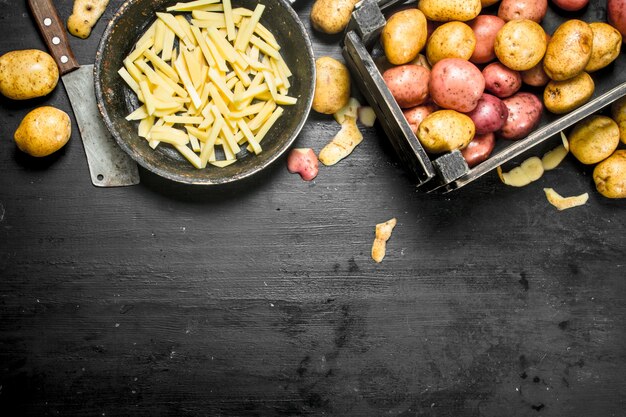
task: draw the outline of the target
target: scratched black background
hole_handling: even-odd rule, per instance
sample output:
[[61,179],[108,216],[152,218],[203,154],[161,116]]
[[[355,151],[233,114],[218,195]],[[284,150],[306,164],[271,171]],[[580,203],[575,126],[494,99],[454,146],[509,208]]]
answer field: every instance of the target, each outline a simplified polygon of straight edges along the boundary
[[[0,100],[0,416],[120,416],[131,415],[222,416],[325,415],[354,416],[622,416],[626,405],[626,257],[623,201],[609,201],[595,193],[589,169],[570,159],[532,185],[521,189],[505,188],[492,173],[458,192],[442,196],[417,194],[379,128],[364,130],[365,139],[349,158],[333,167],[322,167],[316,180],[309,184],[286,172],[284,158],[255,178],[230,186],[206,188],[173,184],[141,170],[142,184],[130,188],[98,189],[91,185],[79,136],[75,132],[67,148],[52,157],[36,161],[18,152],[11,137],[21,118],[36,105],[48,104],[71,111],[61,84],[49,97],[23,102]],[[0,53],[23,48],[46,49],[22,0],[0,0]],[[312,114],[296,145],[319,151],[339,128],[330,118]],[[383,264],[374,264],[369,255],[375,224],[393,217],[399,219]],[[70,39],[80,63],[92,63],[99,37],[121,1],[113,0],[88,40]],[[587,205],[560,213],[547,204],[542,187],[553,187],[565,196],[590,191]],[[337,38],[312,34],[316,55],[340,56]],[[55,1],[63,21],[71,12],[71,1]],[[308,28],[309,5],[301,1],[297,7]]]

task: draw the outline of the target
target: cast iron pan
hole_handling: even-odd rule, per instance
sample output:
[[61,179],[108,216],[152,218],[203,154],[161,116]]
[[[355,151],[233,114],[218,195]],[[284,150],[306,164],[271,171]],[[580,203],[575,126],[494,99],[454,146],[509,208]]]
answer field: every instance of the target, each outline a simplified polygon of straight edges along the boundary
[[[238,156],[239,161],[224,168],[209,166],[201,170],[196,169],[172,147],[163,143],[155,149],[150,148],[146,140],[137,135],[137,122],[129,122],[124,118],[140,105],[133,91],[127,87],[117,72],[123,65],[124,58],[129,54],[136,42],[155,19],[155,11],[165,11],[167,7],[175,4],[177,0],[129,0],[121,6],[109,23],[100,42],[95,61],[95,89],[99,108],[106,125],[122,149],[143,167],[165,178],[183,183],[208,185],[226,183],[247,177],[258,172],[280,157],[293,143],[304,124],[311,108],[315,83],[315,67],[311,42],[301,21],[286,0],[260,0],[266,6],[261,21],[275,36],[281,47],[281,53],[292,73],[289,95],[299,98],[297,104],[292,106],[284,106],[284,112],[262,142],[263,152],[258,155],[250,154],[244,149]],[[232,0],[232,6],[253,9],[259,1],[252,0]]]

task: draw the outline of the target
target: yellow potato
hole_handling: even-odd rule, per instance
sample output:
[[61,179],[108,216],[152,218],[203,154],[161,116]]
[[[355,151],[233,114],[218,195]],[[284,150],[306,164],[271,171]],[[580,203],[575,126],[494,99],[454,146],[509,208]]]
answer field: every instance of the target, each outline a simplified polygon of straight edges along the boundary
[[593,40],[591,57],[585,69],[586,72],[594,72],[607,66],[615,60],[620,54],[622,42],[622,37],[619,31],[609,24],[601,22],[594,22],[589,24],[593,32]]
[[475,133],[475,126],[470,117],[454,110],[439,110],[428,115],[419,125],[417,135],[420,142],[426,151],[432,153],[441,153],[464,148],[469,144],[474,137]]
[[52,92],[58,83],[59,73],[57,65],[53,58],[48,54],[42,51],[33,49],[27,50],[19,50],[8,52],[0,57],[0,93],[11,99],[18,100],[24,100],[44,96]]
[[468,21],[478,16],[482,8],[481,0],[420,0],[418,3],[418,7],[428,19],[441,22],[456,21]]
[[601,162],[594,168],[593,177],[597,189],[599,193],[608,198],[626,198],[626,150],[617,150],[608,158]]
[[555,31],[548,43],[544,59],[544,69],[547,74],[552,80],[559,81],[570,79],[580,74],[588,64],[591,57],[593,38],[594,34],[589,24],[580,20],[572,19],[561,24]]
[[546,50],[547,42],[546,34],[543,28],[537,23],[528,19],[521,19],[507,22],[497,33],[494,45],[495,53],[501,63],[511,69],[518,71],[525,71],[531,69],[541,62]]
[[562,81],[550,81],[545,87],[543,96],[545,108],[554,114],[563,114],[571,111],[586,103],[592,97],[595,87],[594,81],[588,73],[583,72],[573,78]]
[[615,150],[619,143],[619,130],[616,122],[608,117],[600,115],[595,115],[586,118],[576,124],[568,136],[570,151],[582,164],[595,164],[609,157]]
[[462,22],[455,21],[445,23],[438,27],[432,34],[428,40],[426,47],[426,55],[430,64],[433,65],[445,58],[461,58],[467,60],[472,56],[476,45],[476,37],[471,27]]
[[68,141],[71,135],[71,123],[69,115],[63,111],[50,106],[44,106],[35,109],[28,113],[21,122],[14,134],[14,139],[16,144],[20,150],[34,157],[42,157],[47,156],[55,152],[64,146]]
[[350,73],[346,66],[342,63],[331,57],[321,57],[316,60],[316,83],[312,106],[315,111],[325,114],[334,114],[342,108],[349,102],[350,96]]
[[619,127],[620,133],[620,139],[622,143],[626,144],[626,96],[621,98],[614,102],[611,106],[611,113],[612,117],[617,123]]
[[393,14],[388,20],[381,33],[381,43],[387,59],[391,64],[400,65],[407,63],[415,59],[426,44],[427,34],[427,23],[426,18],[420,10],[411,8],[403,10]]
[[342,32],[350,21],[351,14],[355,5],[360,0],[317,0],[312,7],[310,17],[313,28],[322,32],[329,34],[336,34]]

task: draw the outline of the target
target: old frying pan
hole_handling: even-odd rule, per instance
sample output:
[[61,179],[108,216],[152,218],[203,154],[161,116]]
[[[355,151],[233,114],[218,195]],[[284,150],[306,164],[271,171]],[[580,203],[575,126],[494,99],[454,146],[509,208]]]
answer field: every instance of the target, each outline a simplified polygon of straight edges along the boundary
[[[164,144],[153,150],[145,140],[137,135],[137,122],[126,121],[125,116],[140,105],[133,91],[127,87],[117,72],[123,65],[123,61],[132,49],[135,43],[155,19],[155,11],[163,11],[177,0],[129,0],[121,6],[107,26],[97,52],[95,63],[95,87],[98,104],[106,125],[122,149],[143,167],[163,177],[179,182],[193,184],[222,184],[244,178],[258,172],[280,157],[293,143],[307,119],[311,107],[315,83],[315,66],[311,43],[305,29],[297,15],[286,0],[260,0],[266,7],[260,22],[273,33],[281,47],[281,53],[292,73],[289,95],[299,98],[296,105],[284,107],[284,113],[263,140],[263,152],[258,155],[250,154],[244,149],[237,162],[224,168],[210,166],[202,170],[196,169],[174,149]],[[259,0],[232,0],[232,6],[254,9]]]

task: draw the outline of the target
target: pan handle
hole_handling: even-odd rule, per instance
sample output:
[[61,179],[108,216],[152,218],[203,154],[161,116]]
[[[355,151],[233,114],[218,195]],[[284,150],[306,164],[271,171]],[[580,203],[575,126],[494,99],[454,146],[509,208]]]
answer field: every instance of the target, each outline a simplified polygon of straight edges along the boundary
[[79,64],[74,56],[69,44],[64,27],[59,17],[56,9],[51,0],[28,0],[29,7],[33,15],[50,53],[57,63],[61,76],[78,68]]

